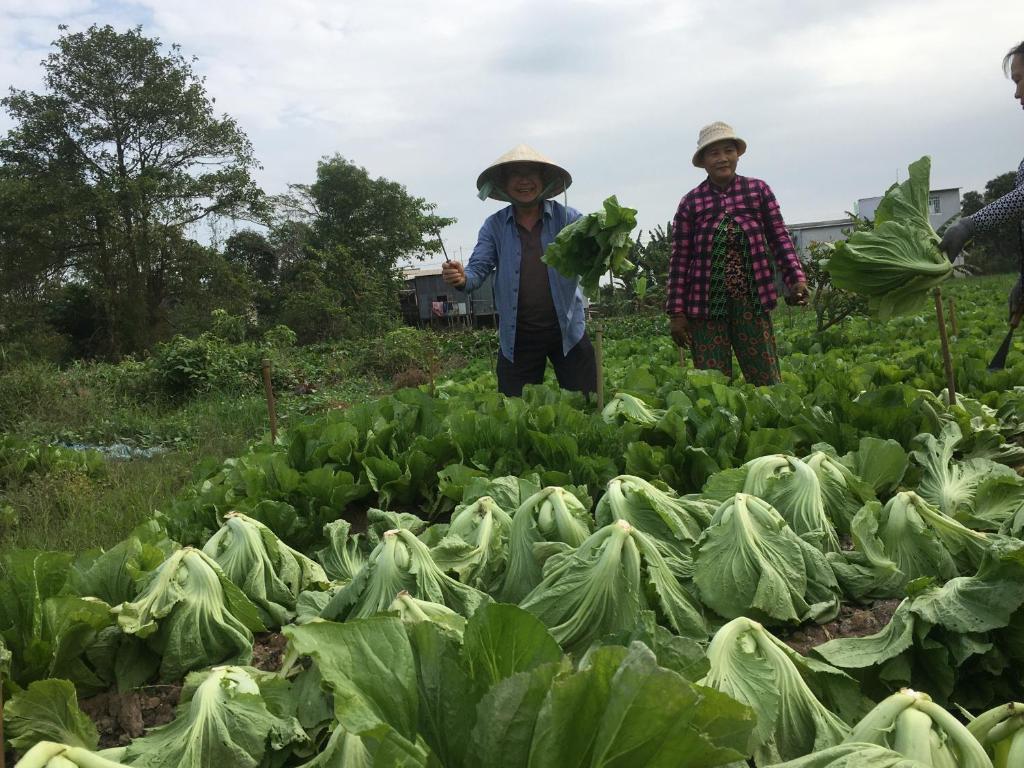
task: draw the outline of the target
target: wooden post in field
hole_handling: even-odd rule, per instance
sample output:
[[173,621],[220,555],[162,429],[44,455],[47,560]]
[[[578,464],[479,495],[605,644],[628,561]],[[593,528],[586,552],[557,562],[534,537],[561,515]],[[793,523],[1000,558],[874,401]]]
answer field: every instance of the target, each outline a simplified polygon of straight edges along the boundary
[[603,410],[604,406],[604,388],[603,365],[603,331],[598,323],[595,332],[595,343],[594,343],[596,367],[597,371],[596,386],[597,405],[599,410]]
[[[5,768],[5,745],[3,727],[3,717],[0,715],[0,768]],[[0,714],[3,710],[3,678],[0,674]]]
[[934,293],[935,305],[940,337],[942,356],[946,374],[948,397],[948,405],[956,405],[955,379],[944,316],[941,289],[936,287]]
[[679,358],[681,367],[686,368],[686,362],[685,351],[684,347],[678,347],[679,354]]
[[948,302],[951,326],[953,335],[958,337],[959,333],[958,326],[958,322],[956,312],[956,305],[954,297],[950,297]]
[[276,443],[277,429],[277,420],[276,407],[271,378],[271,361],[265,357],[262,361],[262,372],[270,424],[271,440],[272,445]]

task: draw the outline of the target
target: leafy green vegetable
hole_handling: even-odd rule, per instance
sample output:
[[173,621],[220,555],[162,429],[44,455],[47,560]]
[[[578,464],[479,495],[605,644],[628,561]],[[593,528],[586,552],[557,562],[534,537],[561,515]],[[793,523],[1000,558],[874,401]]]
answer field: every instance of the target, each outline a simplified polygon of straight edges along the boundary
[[598,529],[574,551],[553,556],[546,565],[542,582],[522,600],[521,606],[540,618],[563,647],[581,652],[602,635],[624,631],[636,625],[642,611],[650,606],[659,609],[678,633],[696,637],[706,637],[706,630],[697,601],[686,592],[653,539],[622,519]]
[[856,725],[847,740],[851,742],[867,742],[892,749],[907,758],[933,766],[956,766],[960,768],[992,768],[992,764],[980,743],[961,723],[926,694],[904,689],[881,702]]
[[466,618],[442,604],[421,600],[411,596],[406,590],[398,593],[388,610],[397,613],[403,622],[410,624],[414,624],[422,622],[430,622],[461,639],[465,628]]
[[[990,537],[983,533],[972,531],[934,507],[914,492],[898,492],[882,509],[876,504],[867,504],[854,520],[854,528],[859,536],[859,546],[882,550],[895,564],[908,580],[928,575],[941,580],[953,578],[963,572],[972,572],[980,562],[990,544]],[[877,530],[875,541],[870,543],[872,529]]]
[[262,765],[268,750],[281,750],[293,743],[305,740],[306,736],[294,718],[277,716],[268,707],[252,670],[244,667],[225,666],[189,675],[175,719],[170,723],[154,728],[128,746],[125,759],[131,765],[141,768],[204,768],[208,766],[234,766],[252,768]]
[[514,512],[508,538],[509,545],[508,560],[499,585],[492,594],[503,602],[517,603],[542,580],[542,565],[555,547],[546,545],[563,545],[571,549],[579,546],[592,532],[594,525],[589,511],[573,493],[556,486],[549,486],[535,493],[524,500]]
[[636,210],[620,206],[614,195],[604,201],[602,210],[581,217],[562,229],[546,250],[542,260],[568,278],[580,276],[582,288],[588,297],[596,297],[601,276],[610,271],[614,274],[628,273],[634,268],[628,257],[633,245],[630,234],[636,226]]
[[967,724],[968,730],[982,745],[993,762],[994,768],[1011,768],[1023,764],[1024,758],[1024,703],[1012,702],[989,709]]
[[[11,550],[0,561],[0,635],[9,659],[10,679],[18,686],[25,686],[35,680],[54,677],[70,680],[84,693],[100,692],[111,682],[102,675],[88,655],[101,634],[115,622],[108,605],[100,599],[62,594],[69,576],[70,554],[33,550]],[[0,649],[0,656],[7,655]]]
[[855,476],[863,480],[874,489],[875,494],[884,497],[896,490],[904,476],[909,463],[909,456],[897,440],[866,436],[860,439],[858,449],[844,456],[843,461],[851,470]]
[[46,741],[41,741],[24,754],[14,768],[115,768],[126,764],[109,758],[81,747]]
[[704,492],[707,496],[723,501],[740,492],[760,498],[776,509],[794,532],[823,551],[830,552],[838,551],[840,547],[836,529],[826,511],[823,489],[814,469],[797,457],[783,454],[773,454],[756,458],[736,469],[725,470],[711,477],[705,485]]
[[859,477],[848,467],[831,454],[818,450],[805,457],[803,461],[815,474],[819,482],[825,511],[828,518],[840,532],[849,533],[853,518],[863,505],[876,497],[873,487]]
[[587,655],[576,674],[556,677],[538,715],[529,760],[530,768],[560,768],[570,765],[588,766],[668,768],[679,766],[682,755],[688,768],[724,765],[743,758],[753,722],[749,709],[712,689],[692,685],[675,673],[659,667],[652,652],[639,642],[626,649],[613,647],[600,648]]
[[24,690],[5,702],[3,709],[5,733],[11,745],[20,750],[26,750],[41,741],[50,741],[95,751],[99,739],[97,729],[90,719],[79,709],[76,689],[70,681],[56,679],[34,681]]
[[606,404],[602,412],[602,418],[609,423],[621,423],[625,421],[645,427],[654,427],[667,412],[663,409],[652,408],[639,398],[624,392],[619,392]]
[[[984,507],[975,503],[980,487],[984,482],[1002,478],[1016,490],[1014,496],[1017,504],[1011,503],[1009,510],[994,513],[992,522],[998,524],[1014,513],[1017,507],[1024,502],[1024,491],[1015,472],[1007,466],[983,458],[955,461],[953,455],[963,437],[960,428],[954,421],[945,424],[938,438],[930,434],[919,435],[914,442],[916,448],[911,455],[923,470],[917,493],[936,506],[946,515],[957,519],[973,516],[978,511],[983,518],[987,516]],[[990,500],[983,498],[982,504]]]
[[112,609],[122,630],[147,640],[149,646],[161,656],[160,673],[163,680],[179,680],[186,672],[219,663],[247,663],[252,657],[253,631],[264,631],[256,606],[227,578],[213,559],[199,550],[188,547],[173,553],[151,576],[137,600],[120,604]]
[[837,669],[802,657],[769,633],[757,622],[741,617],[731,621],[718,630],[708,649],[710,670],[700,684],[712,687],[751,707],[757,715],[755,765],[766,766],[839,744],[849,732],[849,727],[820,701],[806,681],[829,675],[853,681]]
[[939,285],[952,275],[953,266],[938,247],[939,238],[929,223],[928,206],[930,159],[927,155],[909,166],[909,177],[906,181],[889,189],[878,206],[873,230],[853,232],[847,240],[836,243],[825,266],[835,286],[867,296],[871,313],[884,321],[895,315],[915,311],[924,303],[930,290]]
[[410,530],[398,528],[385,532],[381,541],[369,556],[366,563],[349,585],[341,589],[323,610],[322,617],[330,619],[364,618],[388,610],[398,594],[404,591],[417,598],[443,604],[465,616],[471,615],[478,606],[489,599],[485,594],[448,576],[434,561],[428,548]]
[[861,742],[848,742],[796,759],[777,764],[772,768],[937,768],[930,762],[923,762],[906,758],[899,753],[882,746]]
[[279,627],[294,617],[297,596],[301,591],[327,586],[328,577],[320,565],[285,544],[265,525],[240,513],[234,512],[225,515],[224,524],[206,543],[202,551],[218,563],[223,572],[259,609],[261,622],[268,627]]
[[1015,623],[1024,602],[1024,542],[1007,540],[995,543],[986,554],[975,576],[953,578],[938,587],[926,578],[908,584],[909,597],[900,604],[886,627],[873,635],[832,640],[816,647],[813,652],[838,668],[866,670],[861,676],[876,691],[890,689],[895,684],[912,685],[939,700],[947,700],[954,690],[958,668],[970,661],[978,662],[957,694],[959,700],[977,700],[976,691],[993,687],[993,679],[1013,685],[1019,678],[1013,666],[1005,660],[1018,654]]
[[316,555],[328,577],[335,582],[350,582],[365,563],[365,556],[361,548],[362,534],[354,534],[350,533],[351,525],[347,520],[339,519],[326,524],[323,529],[328,542],[326,547],[317,551]]
[[430,551],[434,561],[442,570],[455,572],[461,582],[485,591],[490,591],[499,580],[508,556],[508,540],[512,517],[489,496],[484,496],[471,503],[456,509],[444,538]]
[[682,497],[671,491],[664,491],[642,478],[629,475],[619,475],[608,482],[605,495],[601,497],[595,510],[595,518],[598,526],[608,525],[617,520],[624,520],[634,527],[654,537],[658,542],[667,546],[675,553],[685,558],[689,558],[691,550],[710,521],[715,508],[705,500]]
[[694,562],[694,581],[700,593],[701,601],[726,619],[747,616],[760,620],[795,623],[811,619],[822,622],[830,620],[839,611],[838,585],[831,569],[823,554],[796,534],[777,511],[762,499],[743,493],[738,493],[719,507],[698,544]]

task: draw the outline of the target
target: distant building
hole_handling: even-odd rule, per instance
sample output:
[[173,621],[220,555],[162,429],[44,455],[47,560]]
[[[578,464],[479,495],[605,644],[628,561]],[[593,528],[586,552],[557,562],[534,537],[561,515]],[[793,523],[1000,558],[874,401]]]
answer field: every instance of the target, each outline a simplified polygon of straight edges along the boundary
[[[931,190],[929,194],[929,217],[932,227],[937,230],[952,218],[960,213],[961,207],[960,188],[948,188],[944,189]],[[858,199],[855,211],[860,217],[873,220],[878,205],[882,198],[882,196]]]
[[[811,242],[825,242],[832,243],[846,239],[855,222],[851,217],[846,218],[787,225],[798,253],[805,257],[808,253],[808,247]],[[961,211],[960,188],[945,188],[929,192],[929,217],[932,227],[937,230]],[[882,196],[858,199],[854,210],[858,217],[873,220]]]
[[440,266],[427,267],[409,267],[402,269],[405,285],[401,292],[401,308],[404,321],[410,325],[437,324],[455,324],[460,323],[476,325],[497,323],[493,294],[493,273],[486,278],[481,286],[471,293],[456,289],[444,282]]
[[788,226],[791,237],[798,252],[802,256],[807,256],[810,242],[824,242],[833,243],[841,240],[845,240],[854,223],[852,219],[848,217],[846,218],[794,224]]

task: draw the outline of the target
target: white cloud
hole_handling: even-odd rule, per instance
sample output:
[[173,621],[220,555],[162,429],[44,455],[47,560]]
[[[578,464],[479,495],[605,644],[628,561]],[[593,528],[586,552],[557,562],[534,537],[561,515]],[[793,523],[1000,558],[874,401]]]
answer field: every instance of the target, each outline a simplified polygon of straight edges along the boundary
[[790,221],[839,216],[856,198],[879,193],[913,158],[931,153],[936,184],[974,188],[1019,162],[1021,117],[1010,100],[1012,89],[999,70],[1000,58],[1024,31],[1024,4],[1003,0],[968,6],[952,0],[901,2],[696,2],[660,0],[574,0],[569,2],[437,0],[429,5],[408,0],[321,2],[310,0],[130,0],[112,4],[82,0],[9,1],[0,12],[0,80],[38,89],[39,62],[62,20],[79,29],[91,23],[144,24],[144,31],[193,54],[219,109],[233,115],[250,135],[264,168],[259,179],[271,193],[312,178],[318,158],[337,152],[379,174],[399,181],[461,221],[445,234],[450,249],[471,249],[481,220],[495,205],[477,201],[472,184],[481,168],[511,146],[525,140],[569,167],[575,177],[569,204],[591,210],[609,193],[640,209],[641,226],[648,229],[669,219],[680,196],[702,177],[688,162],[699,126],[714,119],[730,119],[751,143],[740,171],[768,179]]

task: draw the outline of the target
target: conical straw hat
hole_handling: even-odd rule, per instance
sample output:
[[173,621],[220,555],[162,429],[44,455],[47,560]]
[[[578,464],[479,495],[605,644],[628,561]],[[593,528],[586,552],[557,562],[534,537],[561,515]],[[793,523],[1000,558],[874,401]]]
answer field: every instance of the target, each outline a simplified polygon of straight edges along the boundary
[[508,198],[502,187],[501,169],[510,163],[527,162],[539,164],[542,168],[542,176],[545,188],[542,196],[546,199],[554,197],[560,194],[571,185],[572,179],[569,173],[548,158],[527,145],[520,144],[497,159],[479,175],[476,184],[481,199],[488,198],[507,202]]

